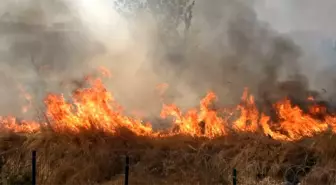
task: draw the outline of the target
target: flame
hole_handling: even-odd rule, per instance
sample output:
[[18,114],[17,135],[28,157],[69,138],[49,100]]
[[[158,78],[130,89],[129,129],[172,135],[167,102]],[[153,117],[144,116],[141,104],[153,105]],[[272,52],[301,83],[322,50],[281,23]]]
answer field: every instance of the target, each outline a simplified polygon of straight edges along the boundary
[[310,101],[314,101],[316,99],[312,96],[308,96],[307,100]]
[[225,135],[226,133],[225,128],[226,122],[223,118],[219,117],[217,112],[209,108],[209,105],[216,99],[216,95],[212,92],[209,92],[203,100],[201,100],[199,110],[195,109],[192,109],[183,114],[181,110],[175,105],[164,105],[161,114],[161,118],[166,118],[169,116],[175,117],[173,122],[177,129],[177,133],[183,134],[187,134],[193,136],[204,136],[212,138],[218,136]]
[[99,73],[100,71],[102,75],[106,77],[111,78],[112,76],[111,72],[106,68],[101,66],[98,68]]
[[279,102],[274,105],[279,117],[280,121],[278,128],[280,132],[268,131],[267,135],[268,134],[277,139],[282,139],[286,138],[286,140],[297,140],[303,137],[310,137],[315,134],[320,133],[327,130],[328,124],[318,120],[307,114],[304,114],[302,110],[297,106],[292,106],[290,100],[286,99]]
[[142,121],[123,115],[123,111],[120,105],[116,103],[111,93],[108,92],[100,79],[88,79],[91,85],[91,88],[77,90],[72,97],[74,103],[72,104],[66,101],[63,96],[51,94],[46,97],[45,102],[47,109],[47,114],[55,126],[56,130],[70,130],[74,132],[78,132],[82,129],[100,129],[107,132],[116,133],[117,129],[121,127],[126,127],[138,135],[148,135],[152,133],[152,129],[150,125],[141,123]]
[[22,113],[27,113],[28,111],[32,106],[32,97],[24,88],[20,83],[18,86],[19,91],[20,89],[21,94],[23,97],[27,102],[27,104],[22,107]]
[[32,133],[40,130],[42,125],[36,122],[32,121],[22,121],[18,122],[16,118],[11,116],[7,116],[9,117],[0,117],[1,122],[0,127],[0,129],[4,130],[8,130],[13,131],[19,133]]
[[239,131],[257,132],[259,125],[259,113],[257,108],[255,104],[254,98],[253,96],[248,94],[248,90],[246,87],[243,94],[241,100],[241,105],[240,103],[237,107],[237,111],[241,113],[240,117],[234,122],[234,128]]
[[[48,125],[52,127],[55,132],[62,132],[66,131],[76,133],[86,130],[96,129],[113,134],[117,134],[118,129],[125,127],[137,135],[153,137],[163,137],[178,134],[189,135],[195,137],[202,137],[213,138],[229,135],[232,131],[240,133],[249,132],[267,135],[277,140],[294,141],[330,130],[336,134],[336,116],[327,113],[327,107],[316,104],[314,97],[306,97],[309,104],[308,112],[304,112],[300,107],[293,105],[289,99],[284,99],[275,103],[273,109],[277,116],[276,122],[258,108],[254,97],[249,93],[248,88],[244,90],[240,103],[235,107],[226,108],[222,110],[214,108],[217,98],[216,94],[210,91],[200,102],[198,108],[193,108],[184,112],[176,104],[163,104],[162,110],[160,115],[162,119],[172,118],[172,126],[168,133],[164,132],[154,132],[150,123],[144,123],[141,119],[126,115],[123,110],[122,106],[117,103],[112,94],[108,92],[100,78],[87,77],[87,83],[91,85],[87,88],[81,88],[76,90],[69,101],[64,98],[62,94],[50,94],[45,98],[46,112],[48,123],[31,121],[19,121],[14,117],[0,117],[1,126],[0,130],[8,130],[16,132],[32,133],[41,131],[42,127]],[[157,87],[161,96],[169,86],[166,84],[162,84]],[[99,68],[105,77],[111,77],[110,72],[104,68]],[[31,97],[28,93],[24,93],[27,100],[31,101]]]

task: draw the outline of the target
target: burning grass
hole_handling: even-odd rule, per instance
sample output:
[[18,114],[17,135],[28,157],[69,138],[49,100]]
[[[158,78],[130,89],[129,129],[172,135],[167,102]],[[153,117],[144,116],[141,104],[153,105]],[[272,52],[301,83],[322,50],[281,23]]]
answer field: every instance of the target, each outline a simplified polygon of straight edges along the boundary
[[145,123],[141,120],[124,114],[122,108],[115,100],[111,93],[107,91],[101,79],[88,77],[89,87],[82,87],[75,90],[70,101],[66,100],[62,95],[50,94],[45,98],[46,110],[45,121],[19,121],[12,117],[1,117],[0,142],[0,147],[2,159],[1,167],[3,180],[11,184],[24,184],[29,182],[31,172],[30,167],[31,150],[36,150],[38,154],[38,184],[122,184],[123,158],[127,153],[131,158],[131,184],[230,184],[232,168],[237,168],[239,184],[263,184],[267,185],[278,184],[286,180],[292,182],[300,181],[309,184],[336,184],[336,149],[334,145],[336,129],[336,115],[329,112],[327,107],[319,104],[311,97],[306,97],[305,101],[307,105],[306,110],[295,104],[288,98],[276,101],[271,107],[276,119],[266,114],[258,108],[254,98],[246,89],[239,104],[233,108],[215,109],[212,105],[216,98],[216,93],[210,92],[200,102],[200,106],[183,113],[176,105],[163,105],[161,118],[173,117],[172,127],[164,131],[154,131],[150,123]]
[[297,178],[306,184],[336,184],[335,166],[336,150],[334,146],[336,135],[326,134],[293,142],[276,141],[267,137],[254,134],[231,134],[225,137],[219,137],[215,139],[201,138],[179,135],[153,139],[147,136],[137,136],[127,129],[121,129],[114,135],[97,130],[85,131],[75,134],[67,132],[57,133],[46,130],[40,133],[32,134],[2,133],[0,140],[0,146],[2,157],[2,172],[9,184],[29,184],[31,176],[31,150],[37,150],[38,184],[122,184],[124,159],[125,153],[131,157],[130,184],[230,184],[232,169],[236,168],[238,172],[238,178],[239,184],[263,184],[267,185],[274,184],[281,184],[285,179],[293,181]]

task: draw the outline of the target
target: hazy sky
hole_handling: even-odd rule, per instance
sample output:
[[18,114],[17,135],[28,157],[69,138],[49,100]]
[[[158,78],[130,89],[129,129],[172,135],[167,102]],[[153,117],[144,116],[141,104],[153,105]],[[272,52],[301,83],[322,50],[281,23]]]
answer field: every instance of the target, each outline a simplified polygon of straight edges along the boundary
[[[49,1],[41,0],[2,0],[0,6],[0,14],[1,18],[12,17],[16,21],[39,23],[44,24],[66,19],[68,13],[80,19],[79,24],[72,24],[78,28],[84,30],[85,34],[60,33],[34,34],[20,37],[16,35],[9,37],[12,33],[5,33],[0,39],[0,46],[6,49],[0,59],[10,70],[2,70],[10,77],[17,79],[27,73],[35,79],[37,92],[46,92],[44,86],[40,85],[39,78],[31,64],[31,57],[27,51],[34,50],[42,64],[49,64],[56,73],[47,73],[55,82],[47,83],[49,88],[58,90],[58,82],[74,78],[78,76],[97,65],[108,66],[119,78],[112,82],[115,94],[124,105],[143,110],[145,105],[150,113],[153,108],[156,112],[156,105],[148,105],[154,94],[151,89],[156,84],[169,80],[176,83],[178,93],[176,101],[188,105],[199,101],[198,95],[203,94],[203,90],[217,87],[216,92],[223,94],[230,93],[225,100],[229,102],[237,95],[240,88],[246,85],[246,79],[250,79],[255,84],[259,83],[260,75],[248,74],[243,70],[235,72],[236,66],[231,67],[231,58],[227,59],[226,63],[219,59],[227,54],[222,51],[230,52],[230,47],[223,49],[225,42],[225,33],[230,25],[235,26],[248,38],[244,44],[239,38],[239,31],[236,39],[232,39],[234,51],[240,52],[240,47],[249,51],[237,54],[238,59],[246,63],[250,62],[270,61],[258,59],[268,59],[268,55],[259,49],[269,45],[273,46],[273,38],[258,32],[259,28],[249,33],[249,23],[245,26],[237,26],[241,24],[227,24],[226,19],[237,12],[249,10],[243,8],[233,0],[196,0],[199,4],[203,2],[205,7],[201,8],[201,13],[206,19],[205,26],[201,25],[200,28],[204,29],[204,44],[209,50],[203,54],[199,52],[189,51],[187,59],[193,62],[193,66],[186,62],[187,70],[177,77],[173,73],[163,77],[156,70],[161,67],[170,72],[183,67],[177,66],[169,66],[172,62],[163,67],[160,65],[168,63],[164,56],[161,64],[156,57],[158,39],[155,21],[144,15],[136,19],[132,27],[112,10],[112,0],[65,0],[67,6],[61,4],[62,0]],[[299,30],[314,31],[320,33],[313,39],[310,34],[299,33],[292,37],[300,37],[301,41],[308,41],[301,46],[311,45],[322,56],[326,56],[320,50],[319,42],[325,36],[336,38],[336,26],[332,20],[336,15],[336,0],[240,0],[251,4],[255,2],[255,8],[259,19],[269,22],[274,29],[281,32],[290,32]],[[325,68],[320,56],[315,58],[309,56],[301,69],[313,79],[317,68]],[[14,100],[7,98],[8,102],[0,102],[6,110],[0,110],[0,114],[16,112],[8,109]],[[224,84],[228,81],[224,76],[231,79],[239,79],[231,84],[236,84],[236,91],[231,87],[225,87],[217,84]],[[258,28],[259,23],[252,18],[252,27]],[[146,63],[154,68],[144,69],[140,68]],[[92,59],[91,56],[97,53],[103,55]],[[240,16],[249,16],[254,14],[248,12]],[[33,38],[26,42],[22,37]],[[11,98],[13,93],[5,91]],[[134,91],[143,98],[135,96]],[[178,83],[183,77],[185,82]],[[37,49],[32,48],[29,44],[34,45]],[[333,47],[327,45],[325,50]],[[314,53],[307,50],[303,50],[307,53]],[[81,62],[93,59],[84,64]],[[128,28],[133,28],[128,34]],[[260,62],[260,69],[264,64]],[[235,36],[231,30],[230,35]],[[206,64],[204,68],[204,62],[211,62]],[[331,49],[330,54],[335,54]],[[189,64],[194,69],[189,69]],[[314,44],[311,40],[317,40]],[[197,81],[197,85],[192,84]]]
[[[264,20],[271,23],[273,27],[282,32],[287,32],[293,30],[313,30],[323,32],[327,34],[336,34],[336,24],[334,24],[333,18],[336,17],[336,0],[253,0],[259,17]],[[14,5],[15,4],[20,4],[21,9],[24,9],[32,5],[31,0],[1,0],[3,1],[0,7],[0,12],[3,12],[3,10],[8,10],[8,4]],[[36,0],[36,2],[44,2],[40,0]]]
[[336,16],[336,0],[256,0],[256,9],[260,18],[267,21],[272,24],[275,28],[284,32],[295,30],[312,30],[325,33],[326,34],[331,34],[335,35],[336,31],[336,24],[334,24],[334,19]]

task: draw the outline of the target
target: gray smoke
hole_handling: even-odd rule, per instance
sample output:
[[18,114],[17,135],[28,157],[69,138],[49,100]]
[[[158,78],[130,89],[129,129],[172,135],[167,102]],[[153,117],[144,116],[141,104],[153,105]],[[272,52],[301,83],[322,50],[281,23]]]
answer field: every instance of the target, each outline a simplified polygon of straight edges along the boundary
[[288,78],[301,81],[301,76],[300,67],[298,61],[301,53],[300,49],[290,38],[285,35],[281,35],[264,23],[259,21],[256,14],[251,7],[251,5],[238,1],[213,1],[210,3],[203,1],[198,1],[195,14],[195,23],[193,29],[198,31],[198,35],[193,35],[188,39],[187,52],[184,53],[185,60],[177,68],[181,69],[174,76],[180,76],[179,79],[183,79],[185,86],[192,88],[191,92],[183,95],[188,96],[194,92],[198,95],[205,94],[207,90],[211,89],[217,92],[224,104],[236,104],[239,99],[244,88],[248,87],[253,94],[264,93],[263,91],[274,91],[278,82],[287,80]]
[[35,108],[39,109],[43,99],[47,92],[62,92],[60,86],[60,82],[74,76],[82,76],[85,72],[85,61],[102,50],[102,45],[90,39],[82,28],[81,24],[69,10],[64,2],[58,1],[53,1],[23,0],[21,1],[4,1],[1,3],[0,20],[0,37],[1,55],[0,59],[1,73],[2,96],[0,113],[6,115],[10,114],[21,115],[21,107],[29,104],[25,97],[21,97],[23,93],[29,93],[33,98],[34,107],[30,107],[32,116]]
[[[49,92],[59,92],[68,93],[72,91],[62,86],[62,82],[80,78],[102,65],[112,70],[113,78],[105,82],[119,102],[131,111],[141,111],[145,116],[157,115],[161,107],[161,98],[155,87],[161,83],[169,83],[169,88],[165,95],[166,101],[176,103],[184,108],[196,105],[209,89],[218,93],[221,105],[237,104],[245,86],[263,101],[265,94],[280,94],[277,90],[281,81],[295,81],[303,90],[299,92],[300,97],[310,86],[301,70],[300,61],[303,52],[288,36],[278,33],[267,24],[259,20],[253,9],[254,4],[236,0],[196,0],[194,6],[188,0],[184,6],[175,6],[178,0],[158,6],[160,1],[151,0],[148,6],[138,1],[118,1],[126,4],[116,7],[115,1],[73,0],[50,1],[34,0],[11,1],[7,0],[2,3],[0,9],[0,46],[2,54],[0,60],[2,80],[2,98],[1,103],[5,108],[0,110],[1,114],[20,114],[20,107],[25,100],[17,100],[20,94],[15,84],[22,84],[33,97],[36,104]],[[192,14],[187,14],[187,7],[192,7]],[[127,2],[133,2],[133,6],[127,6]],[[192,16],[191,22],[188,22],[188,16]],[[297,90],[293,90],[292,94],[297,94]],[[284,90],[285,94],[292,90]]]
[[311,0],[299,0],[295,1],[287,0],[276,0],[272,1],[262,0],[257,0],[255,6],[261,19],[268,22],[276,29],[286,33],[298,44],[304,52],[300,60],[300,68],[306,75],[312,88],[321,91],[321,89],[327,90],[327,92],[323,92],[325,97],[333,97],[335,94],[335,65],[336,53],[335,46],[336,26],[332,23],[332,19],[336,16],[334,9],[336,8],[336,2],[332,0],[317,1]]

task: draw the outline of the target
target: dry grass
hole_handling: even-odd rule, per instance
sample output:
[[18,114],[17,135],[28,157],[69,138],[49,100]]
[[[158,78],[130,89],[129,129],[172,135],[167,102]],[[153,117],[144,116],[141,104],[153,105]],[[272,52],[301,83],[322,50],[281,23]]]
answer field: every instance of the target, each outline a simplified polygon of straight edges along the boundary
[[176,136],[167,138],[155,139],[136,136],[126,130],[121,130],[119,135],[113,136],[97,131],[84,131],[80,134],[56,133],[45,131],[36,134],[24,135],[9,133],[2,133],[0,139],[0,148],[2,156],[2,170],[8,184],[30,184],[31,174],[31,150],[37,150],[38,174],[38,184],[97,184],[110,185],[123,183],[123,169],[124,157],[127,152],[131,156],[130,184],[231,184],[231,178],[232,169],[236,168],[238,172],[238,185],[279,185],[284,181],[284,177],[289,180],[297,176],[301,179],[301,184],[313,185],[320,184],[336,184],[336,147],[334,147],[336,139],[334,135],[326,134],[297,142],[287,143],[275,141],[267,137],[263,137],[251,134],[242,134],[210,140],[203,138],[194,138],[183,136]]

